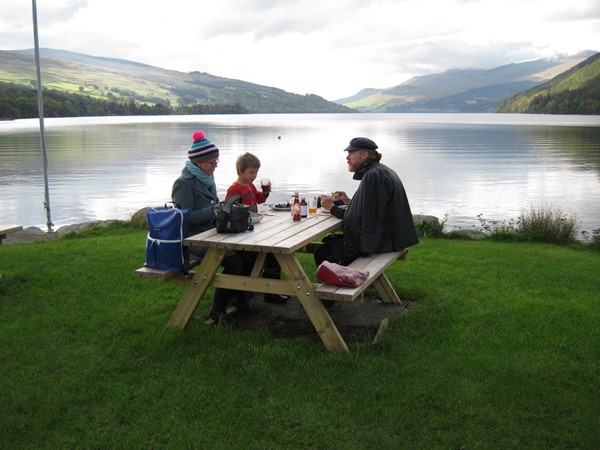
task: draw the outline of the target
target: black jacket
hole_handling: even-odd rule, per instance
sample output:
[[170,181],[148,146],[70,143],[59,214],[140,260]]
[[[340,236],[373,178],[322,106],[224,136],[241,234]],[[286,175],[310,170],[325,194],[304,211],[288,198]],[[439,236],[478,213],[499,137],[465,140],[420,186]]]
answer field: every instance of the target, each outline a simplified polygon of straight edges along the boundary
[[335,216],[343,219],[344,243],[344,250],[346,257],[352,259],[362,255],[367,255],[373,253],[384,253],[400,250],[418,244],[419,240],[416,232],[410,207],[402,182],[395,172],[375,159],[371,158],[364,162],[352,177],[361,183],[347,208],[333,207],[330,212]]

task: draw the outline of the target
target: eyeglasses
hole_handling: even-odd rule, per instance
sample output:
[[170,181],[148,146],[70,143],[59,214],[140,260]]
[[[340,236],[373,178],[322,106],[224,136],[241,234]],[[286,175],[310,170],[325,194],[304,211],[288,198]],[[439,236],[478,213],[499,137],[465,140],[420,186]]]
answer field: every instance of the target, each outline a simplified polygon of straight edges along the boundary
[[218,158],[217,160],[210,162],[212,161],[204,161],[203,163],[209,164],[213,167],[217,167],[217,166],[219,162]]

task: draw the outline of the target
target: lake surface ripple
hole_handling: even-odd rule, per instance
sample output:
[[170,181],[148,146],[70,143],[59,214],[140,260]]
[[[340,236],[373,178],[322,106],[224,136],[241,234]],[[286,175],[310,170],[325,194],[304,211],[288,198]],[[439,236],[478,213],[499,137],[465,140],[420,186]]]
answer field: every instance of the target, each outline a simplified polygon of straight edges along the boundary
[[[235,159],[246,150],[257,155],[263,163],[259,174],[271,177],[273,185],[272,203],[287,200],[295,190],[307,197],[342,189],[351,195],[358,185],[346,168],[344,148],[352,137],[367,136],[376,141],[383,156],[382,162],[397,171],[403,181],[414,213],[447,217],[446,229],[480,228],[479,215],[488,220],[513,220],[531,206],[551,205],[577,217],[581,230],[600,229],[600,117],[478,114],[291,114],[287,115],[238,115],[45,119],[51,218],[55,227],[98,219],[128,219],[132,213],[144,207],[161,205],[170,200],[171,185],[185,164],[193,130],[202,129],[220,149],[220,164],[215,175],[221,197],[236,178]],[[44,178],[38,119],[0,122],[0,223],[45,227]]]

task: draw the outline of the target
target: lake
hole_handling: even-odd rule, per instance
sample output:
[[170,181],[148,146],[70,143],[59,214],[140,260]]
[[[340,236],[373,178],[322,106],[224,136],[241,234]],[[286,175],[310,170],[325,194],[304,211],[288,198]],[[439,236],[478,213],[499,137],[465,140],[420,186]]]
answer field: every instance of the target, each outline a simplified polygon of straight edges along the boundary
[[[550,205],[578,218],[581,230],[591,231],[600,228],[600,116],[571,116],[475,114],[280,114],[276,115],[236,115],[70,118],[45,120],[51,218],[55,227],[99,219],[126,219],[143,207],[161,205],[170,200],[171,187],[184,165],[193,131],[200,129],[220,148],[220,163],[215,175],[221,197],[236,178],[235,160],[240,153],[248,151],[256,154],[262,161],[260,174],[271,178],[273,186],[272,202],[287,201],[295,190],[308,197],[343,189],[351,195],[359,185],[347,170],[344,149],[352,137],[365,136],[374,139],[383,155],[382,162],[397,171],[403,181],[414,213],[447,217],[446,229],[480,228],[479,215],[488,220],[507,220],[515,218],[531,206]],[[0,122],[0,224],[16,224],[46,228],[42,155],[38,119]]]

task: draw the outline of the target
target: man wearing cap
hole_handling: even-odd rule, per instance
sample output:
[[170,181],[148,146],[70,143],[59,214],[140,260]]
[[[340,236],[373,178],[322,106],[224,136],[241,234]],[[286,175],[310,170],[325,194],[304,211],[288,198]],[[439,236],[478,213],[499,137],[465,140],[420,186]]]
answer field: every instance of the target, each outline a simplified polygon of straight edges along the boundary
[[343,240],[333,240],[330,245],[324,245],[322,251],[315,253],[315,259],[318,265],[324,260],[346,265],[358,257],[376,253],[383,253],[397,251],[415,245],[419,242],[410,207],[402,182],[396,172],[380,163],[382,155],[377,151],[378,147],[374,141],[365,137],[352,138],[349,146],[343,150],[347,152],[346,159],[349,171],[354,173],[353,179],[360,181],[359,187],[351,200],[343,191],[335,193],[338,200],[345,204],[337,206],[330,196],[321,196],[321,207],[342,220]]
[[[214,177],[214,173],[219,161],[219,148],[199,130],[192,134],[193,142],[188,152],[188,160],[180,175],[173,184],[171,197],[173,202],[180,208],[188,209],[188,234],[193,235],[213,228],[214,207],[219,201]],[[218,324],[226,324],[231,322],[226,310],[228,303],[237,295],[235,290],[216,288],[213,303],[208,316]],[[237,275],[242,273],[243,263],[241,257],[230,250],[222,261],[223,273]],[[190,254],[201,260],[206,253],[207,249],[203,247],[190,247]]]

